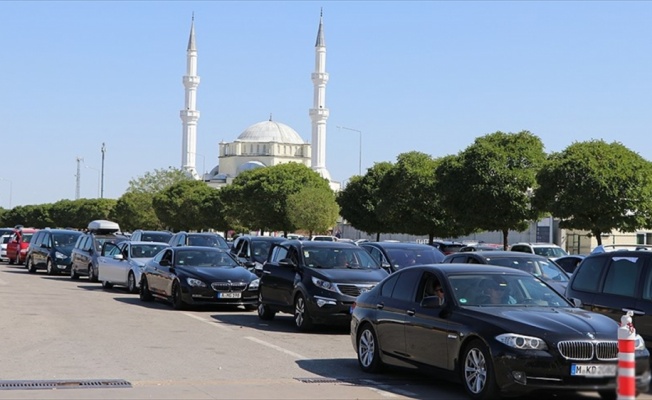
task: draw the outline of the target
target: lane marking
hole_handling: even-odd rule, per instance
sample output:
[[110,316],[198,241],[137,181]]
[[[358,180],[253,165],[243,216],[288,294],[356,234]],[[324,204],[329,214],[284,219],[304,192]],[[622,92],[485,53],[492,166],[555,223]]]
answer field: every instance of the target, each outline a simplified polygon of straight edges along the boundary
[[372,387],[368,387],[366,388],[384,397],[392,398],[396,398],[400,396],[398,396],[390,392],[377,388]]
[[291,356],[296,358],[299,359],[305,359],[307,358],[299,354],[283,348],[279,346],[273,344],[256,338],[254,337],[246,337],[244,338],[254,342],[271,348]]
[[214,327],[227,331],[229,330],[229,328],[221,324],[221,323],[210,320],[191,314],[192,313],[183,312],[183,314],[187,316],[195,319],[208,324]]

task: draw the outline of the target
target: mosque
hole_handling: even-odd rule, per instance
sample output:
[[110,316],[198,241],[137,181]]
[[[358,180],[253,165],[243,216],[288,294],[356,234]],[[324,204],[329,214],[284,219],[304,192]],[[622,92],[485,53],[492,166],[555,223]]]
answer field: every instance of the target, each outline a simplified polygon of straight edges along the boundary
[[232,142],[219,142],[218,164],[210,172],[200,176],[196,167],[196,152],[197,124],[200,114],[196,106],[197,88],[201,80],[197,73],[197,51],[195,42],[194,17],[191,24],[190,35],[187,50],[187,60],[186,75],[182,77],[185,90],[185,107],[180,113],[182,124],[182,169],[196,179],[203,179],[209,186],[220,188],[230,184],[237,175],[244,171],[291,162],[297,162],[308,166],[330,182],[332,190],[340,190],[340,183],[332,180],[325,164],[326,158],[326,122],[330,113],[325,103],[326,86],[329,76],[326,70],[326,50],[323,27],[323,15],[321,13],[315,46],[315,70],[311,76],[314,88],[313,108],[308,111],[312,124],[311,143],[305,142],[299,133],[289,126],[273,119],[270,114],[269,120],[256,123],[248,127]]

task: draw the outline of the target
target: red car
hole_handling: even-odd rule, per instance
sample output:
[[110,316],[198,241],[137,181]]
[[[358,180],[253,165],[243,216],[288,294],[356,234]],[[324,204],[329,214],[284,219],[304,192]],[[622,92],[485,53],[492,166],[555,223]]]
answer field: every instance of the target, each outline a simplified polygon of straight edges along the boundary
[[33,235],[37,230],[33,228],[23,228],[15,231],[11,238],[7,244],[7,257],[9,260],[9,264],[22,264],[25,260],[30,241]]

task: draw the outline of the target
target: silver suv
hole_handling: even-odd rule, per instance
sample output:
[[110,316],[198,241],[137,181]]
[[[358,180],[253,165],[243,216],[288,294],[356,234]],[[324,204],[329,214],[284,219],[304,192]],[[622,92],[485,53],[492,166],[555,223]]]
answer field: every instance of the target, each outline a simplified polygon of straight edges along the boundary
[[520,252],[535,254],[549,258],[555,258],[565,256],[569,254],[559,246],[551,243],[518,243],[511,245],[510,250]]

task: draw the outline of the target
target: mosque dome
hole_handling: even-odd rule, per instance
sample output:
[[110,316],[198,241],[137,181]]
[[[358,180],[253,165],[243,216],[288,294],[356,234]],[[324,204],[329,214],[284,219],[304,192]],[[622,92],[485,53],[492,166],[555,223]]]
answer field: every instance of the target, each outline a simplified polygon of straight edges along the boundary
[[299,134],[289,126],[279,122],[274,121],[270,120],[257,123],[247,128],[238,136],[237,141],[250,142],[274,142],[292,144],[304,144],[304,142]]
[[239,174],[245,171],[246,171],[258,168],[264,167],[266,166],[262,163],[258,161],[249,161],[237,167],[237,173]]

